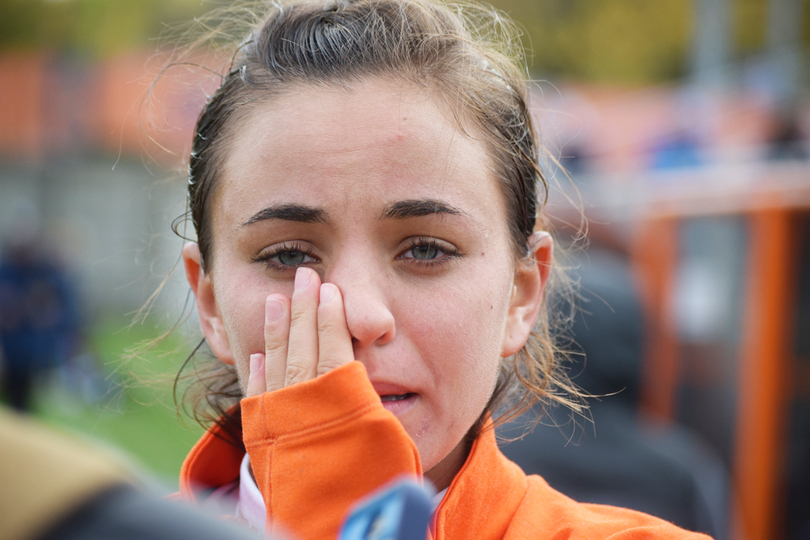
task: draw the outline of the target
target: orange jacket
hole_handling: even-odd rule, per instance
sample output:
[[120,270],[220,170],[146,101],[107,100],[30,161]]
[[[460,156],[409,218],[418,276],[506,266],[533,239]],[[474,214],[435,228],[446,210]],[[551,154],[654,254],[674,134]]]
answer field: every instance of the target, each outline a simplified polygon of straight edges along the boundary
[[[354,362],[311,381],[241,401],[243,436],[257,482],[268,508],[268,532],[274,528],[292,532],[298,540],[336,539],[341,523],[357,500],[402,474],[421,475],[420,459],[415,445],[394,416],[383,408],[360,362]],[[657,518],[625,509],[578,503],[555,491],[540,476],[528,476],[500,453],[492,430],[486,430],[474,443],[465,463],[453,481],[434,515],[431,529],[433,540],[486,539],[586,539],[639,540],[662,539],[707,540],[706,536],[687,532]],[[217,487],[237,479],[243,453],[218,436],[217,427],[207,432],[191,451],[181,470],[181,495],[194,501],[193,488]]]

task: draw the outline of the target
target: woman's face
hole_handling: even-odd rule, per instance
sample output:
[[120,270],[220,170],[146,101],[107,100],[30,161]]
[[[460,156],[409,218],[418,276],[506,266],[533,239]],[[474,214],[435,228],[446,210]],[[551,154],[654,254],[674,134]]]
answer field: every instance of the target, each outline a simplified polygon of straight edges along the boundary
[[510,243],[504,197],[496,181],[491,155],[483,141],[464,134],[426,89],[389,80],[371,79],[348,88],[301,87],[254,109],[230,140],[216,191],[209,204],[214,249],[209,274],[200,279],[211,291],[212,305],[200,305],[199,285],[194,283],[204,330],[218,358],[236,365],[244,390],[250,353],[264,352],[265,297],[277,292],[291,297],[296,266],[306,265],[341,290],[355,358],[364,364],[374,388],[381,394],[408,397],[383,403],[398,418],[418,447],[428,478],[446,465],[457,470],[463,460],[463,437],[482,413],[496,383],[500,358],[514,353],[524,344],[536,316],[545,273],[534,265],[525,272],[517,262]]

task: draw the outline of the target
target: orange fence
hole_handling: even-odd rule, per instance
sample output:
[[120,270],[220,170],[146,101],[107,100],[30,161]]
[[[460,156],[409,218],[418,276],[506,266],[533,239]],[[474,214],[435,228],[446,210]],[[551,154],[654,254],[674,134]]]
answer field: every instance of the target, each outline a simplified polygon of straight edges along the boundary
[[810,222],[810,169],[806,164],[761,169],[760,178],[741,186],[716,182],[698,183],[689,188],[663,193],[655,200],[649,200],[642,218],[634,229],[638,232],[634,248],[634,259],[641,275],[646,308],[656,323],[651,331],[644,378],[643,407],[664,418],[678,419],[678,391],[686,384],[688,359],[674,317],[678,291],[674,280],[683,258],[682,228],[690,219],[723,216],[731,216],[745,223],[747,237],[740,336],[736,348],[736,380],[727,381],[737,389],[730,463],[737,507],[731,528],[736,530],[735,537],[747,540],[772,540],[786,537],[788,461],[791,439],[788,424],[791,403],[797,399],[807,400],[792,382],[797,376],[798,357],[793,345],[799,332],[810,332],[810,328],[798,328],[796,310],[809,308],[797,305],[800,267],[802,249],[810,250],[810,235],[802,223]]

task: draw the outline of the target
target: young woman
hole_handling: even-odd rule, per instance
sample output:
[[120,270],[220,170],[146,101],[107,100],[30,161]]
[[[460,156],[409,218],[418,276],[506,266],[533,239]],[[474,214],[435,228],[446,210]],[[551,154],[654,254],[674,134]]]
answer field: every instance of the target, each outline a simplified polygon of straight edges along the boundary
[[[474,8],[452,9],[423,0],[314,1],[273,5],[238,48],[232,68],[200,114],[190,162],[189,201],[198,241],[184,247],[183,258],[207,344],[224,368],[205,376],[208,399],[223,416],[189,454],[181,474],[181,492],[190,499],[201,498],[192,488],[234,494],[236,515],[258,528],[281,529],[300,539],[334,538],[352,503],[402,474],[423,475],[441,492],[431,527],[434,538],[691,538],[691,534],[648,516],[619,509],[578,504],[553,491],[540,477],[528,477],[498,452],[492,428],[495,409],[509,397],[526,406],[567,386],[557,375],[543,298],[553,264],[551,236],[543,230],[538,204],[545,192],[529,110],[526,77],[490,40],[504,33],[504,21]],[[229,410],[220,397],[244,397]]]

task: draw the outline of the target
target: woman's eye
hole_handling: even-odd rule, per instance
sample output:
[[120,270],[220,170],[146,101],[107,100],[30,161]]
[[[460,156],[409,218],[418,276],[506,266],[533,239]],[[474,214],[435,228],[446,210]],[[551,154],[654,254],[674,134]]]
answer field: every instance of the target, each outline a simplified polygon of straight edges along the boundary
[[437,265],[448,262],[452,259],[460,256],[459,250],[452,245],[433,238],[417,238],[412,240],[411,245],[398,258],[416,263],[422,265]]
[[295,244],[287,244],[278,246],[274,249],[266,250],[253,259],[256,262],[260,262],[275,270],[284,270],[296,268],[300,266],[318,262],[317,258],[314,257],[311,250],[301,245]]
[[422,260],[431,260],[437,258],[441,252],[437,246],[433,245],[421,245],[419,246],[415,246],[409,250],[411,254],[412,258]]
[[308,258],[311,259],[311,257],[308,257],[305,253],[298,251],[284,251],[277,254],[276,257],[281,265],[288,266],[298,266],[304,264]]

